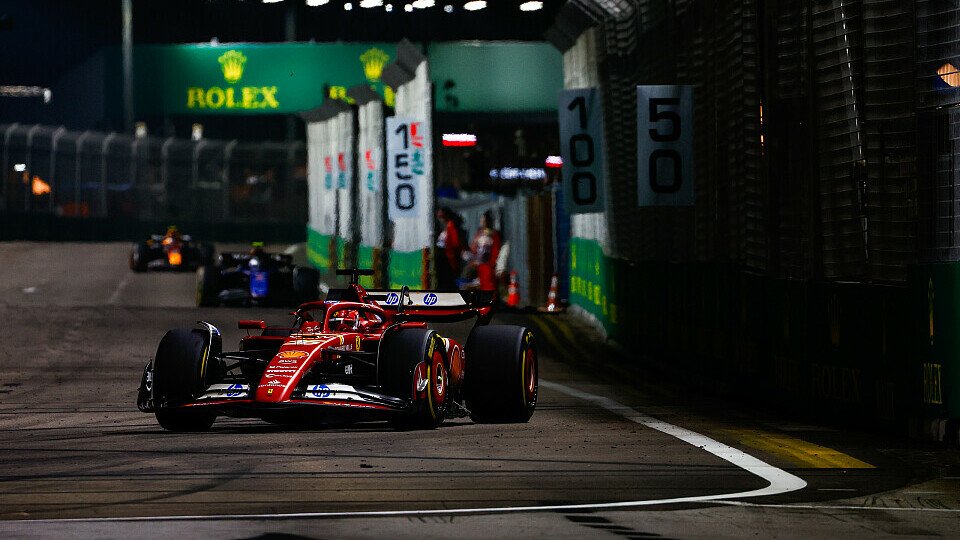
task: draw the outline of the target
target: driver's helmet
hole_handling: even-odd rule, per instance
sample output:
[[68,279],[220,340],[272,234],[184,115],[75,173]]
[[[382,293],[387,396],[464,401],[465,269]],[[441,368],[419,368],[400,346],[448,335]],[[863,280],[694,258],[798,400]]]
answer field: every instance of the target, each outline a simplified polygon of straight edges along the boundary
[[359,326],[359,312],[356,310],[340,310],[334,313],[333,313],[329,320],[329,326],[331,331],[351,331],[356,330]]
[[263,242],[253,242],[250,249],[249,253],[251,257],[256,257],[261,258],[265,256],[264,246]]
[[176,241],[180,240],[181,236],[180,232],[176,226],[169,226],[164,236],[163,243],[164,245],[168,245]]

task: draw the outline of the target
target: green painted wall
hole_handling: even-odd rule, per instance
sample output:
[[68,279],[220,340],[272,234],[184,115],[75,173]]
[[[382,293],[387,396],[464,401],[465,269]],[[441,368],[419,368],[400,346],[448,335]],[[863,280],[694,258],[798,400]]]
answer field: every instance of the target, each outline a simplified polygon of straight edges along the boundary
[[555,113],[557,92],[563,87],[562,54],[549,43],[475,42],[471,43],[437,43],[429,46],[428,53],[432,78],[436,89],[435,101],[437,110],[445,112],[472,111],[550,111]]
[[[370,246],[360,245],[357,252],[357,267],[363,269],[372,269],[377,270],[374,259],[374,248]],[[374,288],[374,276],[364,276],[360,278],[360,284],[366,288]]]
[[604,326],[609,333],[617,333],[619,321],[619,299],[616,294],[614,275],[615,261],[604,254],[599,242],[580,238],[572,238],[569,243],[570,261],[570,300],[595,316]]
[[324,272],[329,272],[334,268],[335,262],[330,255],[330,236],[321,234],[307,226],[307,245],[306,247],[308,259],[313,266]]
[[411,252],[403,252],[391,251],[389,255],[389,263],[388,268],[389,284],[388,288],[394,289],[398,289],[405,285],[413,289],[421,289],[422,261],[422,251],[418,250]]

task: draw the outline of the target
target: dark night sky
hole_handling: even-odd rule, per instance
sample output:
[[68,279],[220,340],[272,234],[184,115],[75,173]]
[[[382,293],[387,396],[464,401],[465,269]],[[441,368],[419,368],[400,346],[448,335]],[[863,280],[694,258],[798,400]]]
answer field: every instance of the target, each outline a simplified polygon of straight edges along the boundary
[[[259,0],[134,0],[134,43],[180,43],[205,42],[216,36],[221,42],[264,42],[284,40],[284,15],[288,4],[295,6],[298,20],[297,41],[397,41],[405,37],[414,41],[483,40],[540,40],[562,4],[563,0],[547,0],[542,11],[525,13],[518,10],[519,0],[489,0],[487,9],[475,12],[461,10],[464,0],[438,0],[437,7],[405,13],[401,6],[410,0],[394,0],[394,11],[388,14],[383,8],[359,9],[355,0],[353,11],[342,10],[343,0],[332,0],[329,5],[313,8],[305,6],[303,0],[289,0],[275,4],[264,4]],[[64,73],[104,46],[120,44],[121,38],[120,0],[0,0],[0,84],[51,85]],[[456,8],[453,14],[445,13],[441,7],[448,4]]]

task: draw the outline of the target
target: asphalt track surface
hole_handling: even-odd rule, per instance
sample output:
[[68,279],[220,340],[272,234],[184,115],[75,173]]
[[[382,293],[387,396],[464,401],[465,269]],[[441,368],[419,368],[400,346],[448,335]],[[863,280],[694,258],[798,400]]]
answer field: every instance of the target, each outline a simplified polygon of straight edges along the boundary
[[960,519],[960,477],[955,450],[915,447],[896,441],[807,424],[687,395],[607,360],[610,352],[573,318],[502,315],[500,322],[529,324],[542,344],[540,403],[530,423],[519,425],[475,425],[467,419],[451,420],[435,431],[397,432],[384,423],[316,426],[278,426],[255,420],[221,418],[207,434],[172,434],[160,429],[153,416],[137,412],[134,398],[141,371],[166,329],[204,319],[221,327],[226,348],[238,341],[237,318],[262,318],[279,324],[289,319],[285,309],[193,308],[194,275],[163,272],[134,274],[126,268],[127,244],[0,243],[0,538],[170,538],[503,537],[692,538],[697,537],[956,536]]

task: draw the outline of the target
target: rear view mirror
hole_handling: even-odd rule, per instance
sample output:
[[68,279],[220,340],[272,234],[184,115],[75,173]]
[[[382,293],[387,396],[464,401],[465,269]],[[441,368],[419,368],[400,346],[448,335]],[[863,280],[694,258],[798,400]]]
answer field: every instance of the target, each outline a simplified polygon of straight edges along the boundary
[[253,330],[257,329],[261,330],[266,328],[266,323],[262,320],[239,320],[238,325],[238,329]]

